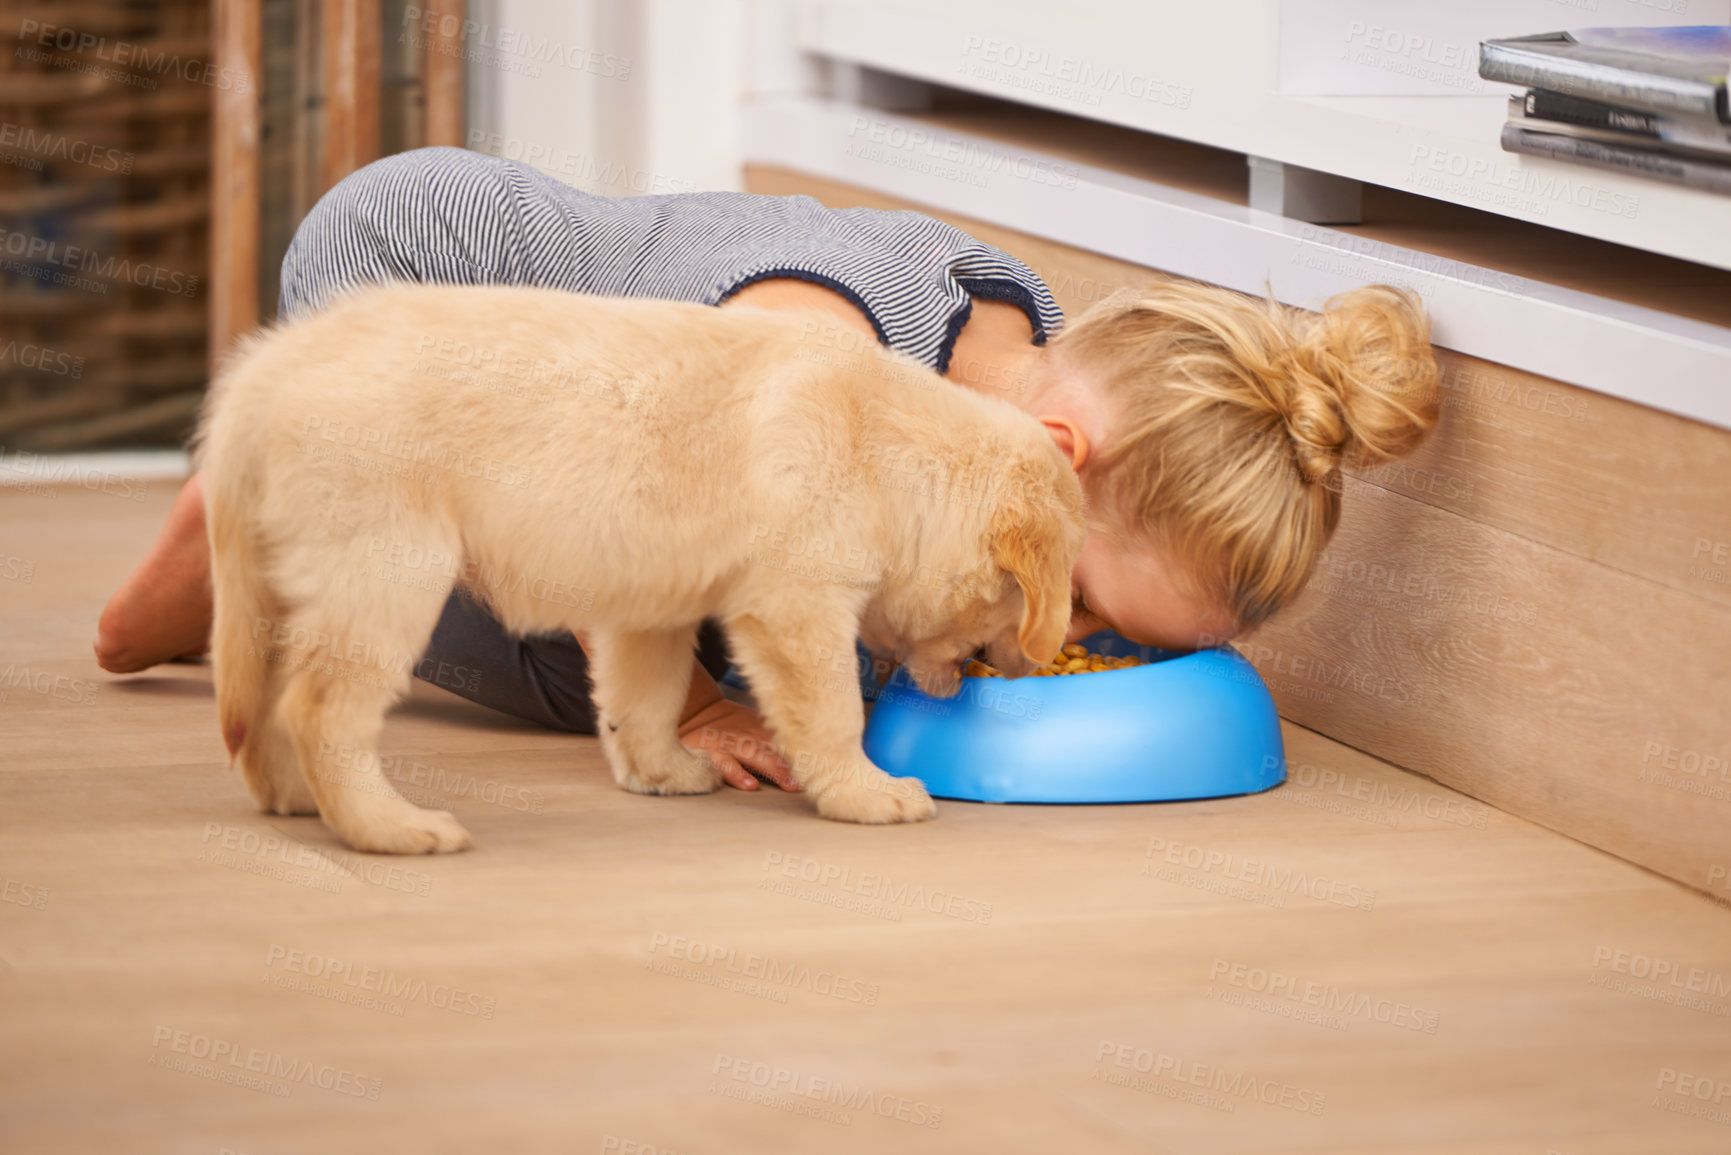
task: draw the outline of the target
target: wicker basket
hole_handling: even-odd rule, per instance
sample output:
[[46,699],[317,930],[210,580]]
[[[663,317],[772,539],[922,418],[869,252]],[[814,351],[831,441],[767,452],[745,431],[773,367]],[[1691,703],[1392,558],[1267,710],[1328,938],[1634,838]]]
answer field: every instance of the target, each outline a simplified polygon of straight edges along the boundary
[[[0,0],[0,32],[10,50],[0,55],[0,450],[61,451],[104,446],[181,444],[192,428],[216,351],[276,311],[278,268],[295,227],[334,176],[374,156],[427,143],[422,53],[406,52],[383,31],[402,21],[402,3],[355,0]],[[334,112],[352,132],[347,155],[334,164],[326,140],[332,68],[350,68],[361,83],[357,99]],[[335,60],[328,30],[336,19],[360,20],[363,31]],[[213,164],[228,173],[226,199],[213,193]],[[223,20],[242,28],[239,38],[222,38]]]

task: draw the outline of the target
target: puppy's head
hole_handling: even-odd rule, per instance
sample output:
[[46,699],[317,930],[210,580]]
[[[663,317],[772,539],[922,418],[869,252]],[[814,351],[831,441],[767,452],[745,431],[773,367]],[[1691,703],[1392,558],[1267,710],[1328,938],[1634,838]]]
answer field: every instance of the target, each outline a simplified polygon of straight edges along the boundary
[[894,581],[868,610],[861,624],[862,641],[875,652],[896,654],[922,692],[944,698],[959,690],[962,663],[983,647],[992,666],[1010,677],[1024,676],[1052,659],[1061,650],[1071,614],[1071,575],[1085,538],[1080,484],[1049,442],[1041,452],[1021,464],[996,495],[979,539],[950,554],[953,568],[924,567],[914,581]]

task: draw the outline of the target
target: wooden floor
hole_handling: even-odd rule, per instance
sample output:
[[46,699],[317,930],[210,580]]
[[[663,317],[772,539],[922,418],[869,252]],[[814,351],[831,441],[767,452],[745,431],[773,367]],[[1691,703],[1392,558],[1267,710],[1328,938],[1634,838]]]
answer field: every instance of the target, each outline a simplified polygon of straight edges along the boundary
[[478,839],[470,854],[411,860],[349,855],[316,820],[260,816],[222,757],[206,666],[180,664],[130,679],[101,675],[88,652],[98,608],[159,526],[174,486],[154,483],[143,501],[84,488],[0,496],[0,965],[0,1150],[23,1153],[552,1152],[1251,1152],[1702,1153],[1731,1151],[1731,913],[1697,893],[1293,726],[1286,731],[1294,780],[1269,795],[1198,803],[1068,809],[940,803],[940,820],[911,828],[863,829],[817,820],[804,799],[771,793],[646,800],[613,788],[595,742],[524,727],[421,685],[385,731],[394,774],[420,800],[446,799]]

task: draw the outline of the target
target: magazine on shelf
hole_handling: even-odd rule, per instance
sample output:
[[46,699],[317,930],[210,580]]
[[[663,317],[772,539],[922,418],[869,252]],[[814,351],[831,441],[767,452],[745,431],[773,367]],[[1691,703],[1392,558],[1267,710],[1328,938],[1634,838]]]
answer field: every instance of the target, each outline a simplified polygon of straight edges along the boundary
[[[1554,115],[1556,110],[1535,99],[1536,92],[1523,95],[1513,95],[1509,98],[1508,119],[1530,130],[1604,142],[1634,148],[1731,163],[1731,126],[1716,136],[1712,134],[1686,135],[1680,139],[1662,137],[1656,133],[1614,129],[1580,122],[1563,119]],[[1652,120],[1659,118],[1637,113],[1632,115]],[[1617,117],[1617,121],[1626,122],[1627,117]],[[1612,106],[1599,105],[1608,110]]]
[[1701,25],[1647,28],[1592,28],[1488,40],[1481,43],[1479,73],[1482,78],[1584,97],[1631,109],[1731,124],[1731,106],[1727,105],[1726,79],[1731,67],[1731,25]]
[[1541,89],[1531,89],[1524,95],[1510,99],[1521,102],[1524,117],[1616,133],[1621,137],[1647,138],[1683,148],[1713,153],[1731,153],[1731,125],[1694,118],[1685,118],[1622,108],[1602,102]]
[[1501,143],[1504,150],[1521,154],[1569,161],[1725,195],[1731,195],[1731,165],[1723,163],[1547,132],[1534,131],[1517,121],[1508,121],[1502,130]]

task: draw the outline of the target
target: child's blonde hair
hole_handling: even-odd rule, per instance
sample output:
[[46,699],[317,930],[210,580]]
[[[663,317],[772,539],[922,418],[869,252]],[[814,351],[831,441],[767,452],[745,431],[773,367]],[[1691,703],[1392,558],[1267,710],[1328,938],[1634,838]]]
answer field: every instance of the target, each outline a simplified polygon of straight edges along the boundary
[[1242,630],[1258,625],[1297,596],[1340,519],[1342,464],[1371,464],[1409,453],[1437,421],[1438,369],[1429,342],[1429,323],[1414,293],[1376,284],[1336,295],[1317,314],[1215,287],[1178,280],[1115,292],[1054,336],[1048,366],[1053,373],[1078,375],[1102,390],[1112,416],[1106,444],[1095,447],[1082,477],[1104,527],[1146,541],[1181,561],[1176,575],[1188,593],[1229,614]]

